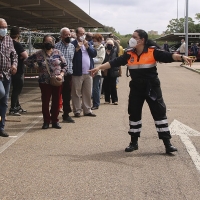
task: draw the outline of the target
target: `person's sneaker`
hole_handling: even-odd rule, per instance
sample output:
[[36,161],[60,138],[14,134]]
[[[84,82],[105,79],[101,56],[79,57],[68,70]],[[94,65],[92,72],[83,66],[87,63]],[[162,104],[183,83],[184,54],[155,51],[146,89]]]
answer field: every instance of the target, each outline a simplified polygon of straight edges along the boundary
[[42,128],[43,129],[48,129],[49,127],[49,123],[44,122]]
[[52,128],[61,129],[61,127],[58,122],[53,123],[52,121]]
[[80,113],[75,113],[74,116],[78,118],[80,117]]
[[75,123],[75,122],[69,115],[68,117],[63,119],[63,122],[68,123]]
[[28,111],[21,108],[23,107],[19,106],[16,108],[19,113],[28,113],[26,112]]
[[8,134],[3,131],[5,130],[0,130],[0,136],[3,137],[9,137],[9,135]]
[[95,110],[99,108],[97,106],[93,106],[91,109],[91,110]]
[[92,113],[87,113],[89,114],[84,114],[84,116],[87,116],[96,117],[96,114]]
[[10,108],[9,113],[9,115],[16,116],[21,116],[21,115],[16,108]]

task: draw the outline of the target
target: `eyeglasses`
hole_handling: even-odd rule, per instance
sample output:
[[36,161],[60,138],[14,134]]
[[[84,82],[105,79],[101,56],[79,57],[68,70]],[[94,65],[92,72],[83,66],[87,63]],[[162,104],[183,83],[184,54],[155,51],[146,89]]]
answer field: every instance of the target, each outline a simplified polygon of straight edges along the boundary
[[0,29],[6,29],[7,27],[8,26],[4,27],[1,27],[0,25]]

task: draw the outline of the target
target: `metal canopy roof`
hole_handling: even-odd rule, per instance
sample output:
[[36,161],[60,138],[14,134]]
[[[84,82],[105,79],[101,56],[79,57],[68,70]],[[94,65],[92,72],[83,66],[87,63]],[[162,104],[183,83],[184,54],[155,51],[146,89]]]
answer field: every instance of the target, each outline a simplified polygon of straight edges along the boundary
[[61,27],[75,28],[79,27],[92,28],[102,27],[104,26],[92,18],[82,10],[74,4],[68,0],[0,0],[0,18],[4,18],[7,21],[8,25],[12,26],[25,27],[31,29],[40,29],[63,28]]
[[[160,40],[173,41],[179,41],[183,38],[185,38],[185,33],[170,33],[172,34],[165,35],[160,37],[154,40],[158,41]],[[188,39],[190,40],[197,41],[195,40],[200,40],[200,33],[188,33]]]

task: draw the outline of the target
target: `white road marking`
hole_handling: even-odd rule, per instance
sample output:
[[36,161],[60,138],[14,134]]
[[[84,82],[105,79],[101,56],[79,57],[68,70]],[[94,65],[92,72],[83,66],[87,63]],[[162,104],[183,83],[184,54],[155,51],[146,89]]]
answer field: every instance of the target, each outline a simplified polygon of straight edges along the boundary
[[190,136],[200,136],[200,132],[194,130],[188,126],[187,126],[176,120],[175,120],[170,124],[169,128],[171,132],[172,135],[179,135],[179,136],[181,140],[185,146],[190,156],[198,171],[200,172],[200,156],[192,142],[189,137]]
[[9,141],[2,146],[0,148],[0,153],[4,152],[4,151],[14,143],[27,132],[37,124],[42,118],[42,116],[39,116],[39,117],[23,130],[20,132],[15,136],[9,136],[9,138],[11,138]]

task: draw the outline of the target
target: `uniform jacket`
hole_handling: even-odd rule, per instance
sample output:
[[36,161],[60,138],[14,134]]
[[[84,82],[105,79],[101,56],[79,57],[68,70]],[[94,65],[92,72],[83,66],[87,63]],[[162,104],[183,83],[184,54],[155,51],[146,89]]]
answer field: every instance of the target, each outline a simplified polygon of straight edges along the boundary
[[111,68],[123,65],[128,65],[129,70],[131,78],[133,79],[137,78],[142,79],[149,79],[157,77],[158,73],[157,74],[156,61],[167,63],[172,62],[173,62],[172,53],[170,53],[166,51],[159,50],[152,47],[145,46],[143,51],[139,57],[136,53],[136,50],[134,50],[130,51],[119,57],[115,59],[110,61]]

